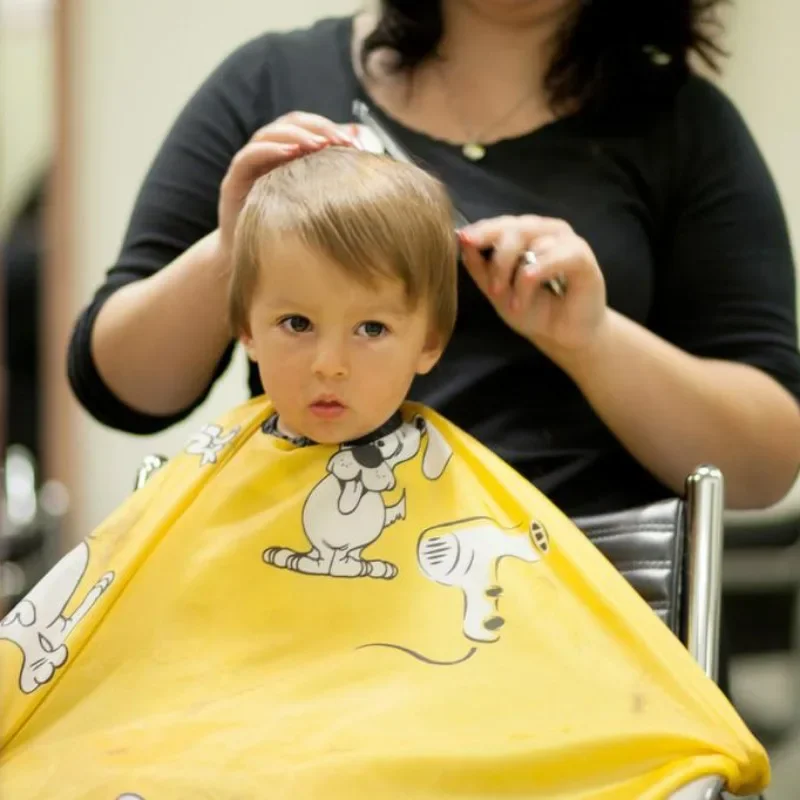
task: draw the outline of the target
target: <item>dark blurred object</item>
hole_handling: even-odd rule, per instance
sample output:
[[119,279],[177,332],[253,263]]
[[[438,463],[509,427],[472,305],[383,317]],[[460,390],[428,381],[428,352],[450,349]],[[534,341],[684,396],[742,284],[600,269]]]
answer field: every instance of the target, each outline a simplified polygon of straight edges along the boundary
[[725,522],[725,554],[723,572],[725,603],[731,621],[731,655],[784,652],[788,655],[789,671],[793,680],[793,696],[786,699],[792,707],[786,730],[768,731],[770,735],[780,736],[800,730],[800,479],[782,501],[767,510],[727,512]]
[[44,221],[48,177],[45,173],[34,185],[11,222],[2,245],[3,293],[0,314],[4,327],[0,340],[3,344],[6,383],[3,426],[7,450],[0,446],[0,613],[16,604],[49,569],[58,557],[59,528],[68,505],[67,492],[61,484],[51,482],[40,487],[37,474],[42,455],[40,416],[41,412],[40,351],[42,266],[45,248]]
[[0,518],[0,616],[15,605],[46,573],[59,557],[60,528],[69,506],[69,498],[65,486],[52,480],[39,488],[35,460],[27,448],[19,444],[10,446],[0,466],[3,501]]
[[40,367],[39,332],[41,327],[40,304],[40,279],[44,249],[43,214],[48,177],[43,176],[34,186],[10,226],[3,247],[1,262],[4,270],[4,310],[5,329],[1,338],[4,343],[7,374],[5,428],[9,444],[20,444],[28,449],[37,463],[41,460],[40,424]]

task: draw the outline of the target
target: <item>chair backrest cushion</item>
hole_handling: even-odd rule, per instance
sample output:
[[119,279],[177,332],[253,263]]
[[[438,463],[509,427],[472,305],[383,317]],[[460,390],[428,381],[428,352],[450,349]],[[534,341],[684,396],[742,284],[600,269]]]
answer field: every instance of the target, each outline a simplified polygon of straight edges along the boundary
[[677,636],[681,634],[681,590],[686,526],[683,501],[676,498],[624,511],[577,518],[574,522],[628,581]]

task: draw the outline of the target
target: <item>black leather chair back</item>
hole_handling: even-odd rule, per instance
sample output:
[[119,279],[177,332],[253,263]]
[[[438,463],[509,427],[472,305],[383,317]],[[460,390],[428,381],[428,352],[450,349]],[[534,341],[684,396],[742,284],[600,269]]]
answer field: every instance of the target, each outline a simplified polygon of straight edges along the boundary
[[683,578],[686,531],[684,502],[676,498],[620,512],[575,518],[574,522],[628,581],[676,635],[681,636],[683,625],[681,595]]

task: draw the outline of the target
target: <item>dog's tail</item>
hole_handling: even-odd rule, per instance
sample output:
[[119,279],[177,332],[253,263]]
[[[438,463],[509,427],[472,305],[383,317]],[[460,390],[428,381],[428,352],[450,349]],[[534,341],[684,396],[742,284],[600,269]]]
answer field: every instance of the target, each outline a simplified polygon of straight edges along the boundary
[[449,661],[441,661],[430,658],[409,648],[400,645],[388,643],[369,643],[358,647],[359,650],[368,648],[379,647],[387,648],[397,650],[406,654],[424,663],[435,666],[454,666],[465,662],[475,655],[477,648],[473,647],[468,650],[465,655],[455,660]]

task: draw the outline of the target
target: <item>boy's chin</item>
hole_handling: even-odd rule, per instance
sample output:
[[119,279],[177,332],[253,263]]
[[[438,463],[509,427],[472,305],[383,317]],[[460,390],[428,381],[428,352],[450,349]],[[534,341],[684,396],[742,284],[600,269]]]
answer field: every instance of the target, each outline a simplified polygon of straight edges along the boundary
[[321,445],[326,445],[337,446],[341,444],[359,439],[367,435],[379,426],[350,425],[344,424],[338,425],[325,423],[327,424],[313,426],[314,430],[310,435],[306,434],[309,439]]
[[380,426],[385,420],[374,424],[370,421],[355,418],[355,414],[351,409],[347,409],[341,416],[333,419],[328,419],[317,417],[310,411],[304,414],[299,419],[279,414],[279,418],[284,422],[282,427],[293,435],[302,436],[320,445],[339,445],[346,442],[355,440],[367,435]]

